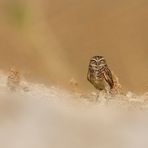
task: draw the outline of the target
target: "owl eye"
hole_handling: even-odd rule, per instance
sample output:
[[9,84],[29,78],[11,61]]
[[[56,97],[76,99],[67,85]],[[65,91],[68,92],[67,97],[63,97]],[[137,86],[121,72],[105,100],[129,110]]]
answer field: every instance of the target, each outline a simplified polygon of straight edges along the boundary
[[101,65],[102,64],[106,62],[103,60],[100,61]]
[[92,65],[96,65],[96,61],[92,61],[91,63]]

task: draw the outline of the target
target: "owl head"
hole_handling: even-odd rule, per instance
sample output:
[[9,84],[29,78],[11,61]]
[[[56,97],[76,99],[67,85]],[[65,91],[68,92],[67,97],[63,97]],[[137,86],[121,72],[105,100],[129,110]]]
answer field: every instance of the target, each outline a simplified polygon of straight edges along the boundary
[[90,61],[89,66],[89,67],[92,72],[94,72],[98,70],[107,65],[106,62],[106,61],[103,56],[93,56]]

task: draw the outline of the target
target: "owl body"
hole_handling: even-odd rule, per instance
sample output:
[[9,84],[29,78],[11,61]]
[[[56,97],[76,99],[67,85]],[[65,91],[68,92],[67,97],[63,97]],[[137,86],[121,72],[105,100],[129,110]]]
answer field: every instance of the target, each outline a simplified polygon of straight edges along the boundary
[[108,67],[108,66],[105,59],[103,58],[105,57],[99,56],[96,56],[92,57],[89,64],[87,78],[90,83],[98,90],[103,90],[107,91],[108,89],[111,90],[113,88],[114,84],[111,71],[110,70]]
[[92,77],[90,80],[90,81],[96,89],[101,90],[105,90],[106,88],[106,84],[104,80],[104,79],[101,78],[96,80],[96,79]]

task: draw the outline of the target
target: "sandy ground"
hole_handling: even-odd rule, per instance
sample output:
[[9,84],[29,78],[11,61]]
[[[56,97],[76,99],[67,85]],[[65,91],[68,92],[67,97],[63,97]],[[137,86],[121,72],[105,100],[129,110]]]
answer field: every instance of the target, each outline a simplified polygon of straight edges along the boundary
[[[14,92],[10,91],[6,86],[7,76],[1,73],[0,78],[0,142],[0,147],[7,148],[50,148],[48,147],[57,148],[91,148],[124,148],[147,148],[148,144],[147,138],[148,126],[148,119],[147,115],[148,105],[148,95],[146,92],[144,95],[138,96],[129,91],[126,95],[114,96],[115,97],[108,96],[105,99],[104,95],[100,96],[100,102],[95,102],[95,98],[94,93],[88,94],[71,93],[56,87],[47,87],[43,84],[35,84],[24,81],[21,82],[21,86],[28,88],[24,90],[20,87]],[[107,104],[106,99],[110,99]]]

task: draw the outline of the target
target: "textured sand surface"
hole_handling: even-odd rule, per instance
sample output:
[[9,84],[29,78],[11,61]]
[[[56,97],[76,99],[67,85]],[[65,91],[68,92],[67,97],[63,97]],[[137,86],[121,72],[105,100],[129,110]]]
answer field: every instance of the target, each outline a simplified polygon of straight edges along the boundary
[[147,115],[148,103],[148,94],[138,96],[130,92],[125,95],[112,97],[108,96],[110,100],[107,104],[103,95],[100,98],[101,102],[97,104],[94,100],[95,98],[92,94],[86,95],[74,94],[59,88],[51,87],[47,87],[42,84],[35,84],[24,81],[20,84],[28,87],[27,91],[25,91],[20,87],[17,91],[13,92],[8,89],[6,85],[6,75],[2,74],[0,76],[0,147],[7,148],[47,148],[51,147],[54,148],[91,148],[99,148],[97,147],[106,148],[140,148],[138,147],[147,148],[148,146],[147,138],[148,126],[148,119]]

